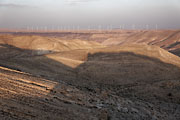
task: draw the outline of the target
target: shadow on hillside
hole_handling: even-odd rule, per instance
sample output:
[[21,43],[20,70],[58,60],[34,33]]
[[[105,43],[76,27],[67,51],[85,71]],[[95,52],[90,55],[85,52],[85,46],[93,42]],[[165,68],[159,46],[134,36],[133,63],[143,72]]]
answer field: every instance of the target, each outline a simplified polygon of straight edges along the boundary
[[169,51],[170,52],[180,57],[180,48],[178,49],[177,49]]
[[39,77],[43,77],[52,80],[58,80],[56,81],[63,79],[62,76],[67,76],[70,80],[70,77],[68,77],[68,74],[73,74],[73,70],[72,68],[65,65],[56,61],[45,56],[45,54],[54,53],[54,51],[36,50],[21,49],[14,46],[5,44],[1,44],[0,47],[0,66],[6,67],[7,68],[25,72]]
[[[97,94],[95,89],[103,89],[105,90],[109,88],[105,86],[111,86],[116,87],[123,86],[133,86],[151,84],[151,85],[157,82],[163,81],[167,80],[167,81],[176,79],[180,79],[180,68],[174,65],[162,62],[158,59],[136,54],[131,52],[109,53],[102,53],[88,54],[87,61],[75,68],[72,68],[64,64],[49,58],[43,55],[49,53],[53,53],[53,51],[45,51],[21,49],[14,46],[9,45],[5,44],[0,44],[0,65],[7,68],[32,74],[34,76],[45,78],[51,81],[60,82],[64,82],[71,86],[75,86],[76,88]],[[37,109],[47,109],[42,106]],[[152,94],[151,93],[153,89],[151,89],[148,94]],[[55,91],[57,86],[56,85],[53,91]],[[38,100],[41,98],[33,98]],[[50,92],[49,94],[55,94]],[[44,103],[45,105],[49,103]]]
[[[135,84],[139,83],[139,84],[143,83],[143,84],[156,82],[166,80],[171,80],[179,78],[180,80],[180,68],[174,65],[167,63],[163,62],[159,59],[146,56],[133,53],[133,52],[108,53],[105,53],[101,52],[103,53],[88,54],[87,61],[84,63],[79,65],[75,70],[76,71],[77,71],[76,83],[81,85],[84,81],[89,83],[85,83],[89,86],[91,84],[93,85],[94,83],[102,85],[102,84],[113,85],[122,85]],[[77,82],[80,81],[79,83]]]
[[43,77],[49,80],[55,81],[57,82],[62,81],[75,85],[85,84],[89,85],[88,82],[104,84],[122,84],[122,85],[140,81],[148,82],[154,80],[172,79],[175,77],[179,76],[179,70],[180,68],[174,65],[160,61],[159,59],[146,56],[133,53],[134,52],[107,53],[103,53],[88,54],[86,61],[75,68],[73,68],[62,63],[47,57],[45,55],[50,53],[54,53],[54,51],[38,50],[33,50],[21,49],[11,45],[4,44],[0,44],[0,66],[19,71],[22,71],[39,77]]
[[86,61],[75,68],[73,68],[62,63],[52,59],[45,56],[45,54],[54,53],[54,51],[38,50],[33,50],[21,49],[11,45],[4,44],[0,44],[0,66],[20,71],[26,72],[39,77],[43,77],[50,80],[58,82],[62,81],[66,82],[70,84],[76,84],[78,85],[83,84],[87,84],[88,82],[104,84],[122,84],[122,85],[140,81],[148,82],[153,80],[172,79],[177,76],[179,77],[179,70],[180,68],[174,65],[160,61],[159,59],[146,56],[133,53],[134,52],[107,53],[103,53],[88,54]]

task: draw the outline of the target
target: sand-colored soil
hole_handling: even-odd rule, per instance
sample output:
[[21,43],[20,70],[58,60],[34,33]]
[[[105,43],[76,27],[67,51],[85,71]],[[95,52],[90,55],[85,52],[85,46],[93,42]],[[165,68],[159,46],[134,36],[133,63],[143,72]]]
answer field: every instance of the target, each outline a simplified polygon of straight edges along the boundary
[[180,57],[168,51],[174,50],[178,51],[179,47],[178,41],[179,31],[110,31],[96,33],[92,32],[59,34],[49,36],[40,34],[29,35],[25,34],[1,34],[0,37],[0,119],[5,120],[57,120],[72,119],[77,120],[82,119],[99,120],[125,120],[129,119],[142,120],[146,119],[149,120],[155,119],[166,120],[176,120],[180,119]]

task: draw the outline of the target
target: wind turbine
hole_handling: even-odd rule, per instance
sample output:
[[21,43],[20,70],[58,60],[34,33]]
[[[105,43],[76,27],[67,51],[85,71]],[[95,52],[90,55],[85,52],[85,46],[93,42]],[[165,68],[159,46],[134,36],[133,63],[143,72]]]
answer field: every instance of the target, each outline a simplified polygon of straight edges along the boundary
[[59,33],[60,28],[61,27],[57,26],[57,30]]
[[70,26],[68,24],[67,31],[68,33],[70,29]]
[[122,28],[121,24],[119,27],[120,31]]
[[73,32],[75,30],[75,26],[73,24],[72,29]]
[[156,32],[158,29],[158,25],[156,23]]
[[132,28],[134,31],[135,29],[135,25],[133,23]]
[[110,31],[112,31],[113,27],[114,26],[110,25]]
[[89,24],[88,29],[89,32],[91,28]]
[[33,25],[32,27],[32,33],[34,30]]
[[37,33],[39,29],[37,25],[36,29]]
[[122,26],[122,29],[126,28],[125,27],[124,23]]
[[100,32],[102,28],[100,24],[98,27],[98,28]]
[[80,27],[81,26],[77,26],[77,30],[79,31]]
[[29,32],[29,26],[27,26],[27,32]]
[[146,27],[147,31],[149,29],[149,25],[147,23]]
[[54,26],[52,26],[52,33],[54,30]]

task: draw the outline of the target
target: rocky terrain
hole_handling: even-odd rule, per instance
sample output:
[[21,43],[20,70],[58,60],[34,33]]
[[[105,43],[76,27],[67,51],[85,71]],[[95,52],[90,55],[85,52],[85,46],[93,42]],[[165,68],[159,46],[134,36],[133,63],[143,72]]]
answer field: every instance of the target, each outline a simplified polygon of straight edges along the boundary
[[108,31],[98,32],[96,31],[86,32],[38,33],[1,33],[0,36],[0,109],[0,119],[5,120],[59,120],[70,119],[110,120],[176,120],[180,119],[180,68],[179,47],[180,32],[171,30],[167,31],[120,31]]

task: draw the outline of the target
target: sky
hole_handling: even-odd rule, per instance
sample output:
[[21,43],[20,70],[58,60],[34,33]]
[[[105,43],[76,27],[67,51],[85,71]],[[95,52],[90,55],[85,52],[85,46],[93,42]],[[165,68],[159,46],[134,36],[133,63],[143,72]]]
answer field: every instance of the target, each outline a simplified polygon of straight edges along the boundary
[[97,28],[106,29],[111,28],[138,29],[142,29],[146,28],[153,29],[157,27],[160,29],[180,29],[180,0],[0,0],[0,28],[24,28],[28,29],[32,27],[42,29],[65,29],[70,28],[68,29],[82,28],[93,29]]

